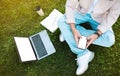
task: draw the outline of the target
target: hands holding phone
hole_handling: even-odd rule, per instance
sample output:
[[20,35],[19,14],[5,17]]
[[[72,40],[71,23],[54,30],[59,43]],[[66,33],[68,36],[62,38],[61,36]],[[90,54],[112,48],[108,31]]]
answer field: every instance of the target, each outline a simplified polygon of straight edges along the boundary
[[89,35],[91,36],[86,37],[82,36],[81,35],[78,31],[77,29],[76,31],[75,24],[73,23],[71,23],[70,26],[74,36],[75,42],[76,40],[76,45],[80,48],[84,49],[89,47],[91,43],[92,44],[102,33],[99,29],[96,33]]
[[93,34],[88,37],[81,36],[81,37],[78,42],[78,48],[85,49],[89,47],[90,45],[91,44],[99,37],[95,34]]

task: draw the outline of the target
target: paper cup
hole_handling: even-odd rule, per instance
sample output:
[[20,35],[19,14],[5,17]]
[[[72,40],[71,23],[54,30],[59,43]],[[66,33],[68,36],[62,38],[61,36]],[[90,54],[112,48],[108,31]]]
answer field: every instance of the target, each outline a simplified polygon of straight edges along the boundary
[[43,10],[40,6],[36,6],[35,11],[36,9],[36,11],[40,16],[44,16],[44,14]]
[[44,11],[43,13],[42,7],[41,9],[36,12],[41,16],[44,16]]

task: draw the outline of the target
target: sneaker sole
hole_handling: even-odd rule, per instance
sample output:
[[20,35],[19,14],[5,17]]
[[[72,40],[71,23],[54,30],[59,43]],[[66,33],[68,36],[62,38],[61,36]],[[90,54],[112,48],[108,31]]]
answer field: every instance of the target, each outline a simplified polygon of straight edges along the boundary
[[[88,63],[92,61],[94,57],[94,52],[91,52],[91,57],[90,55],[89,62]],[[87,71],[88,67],[81,73],[79,74],[76,73],[76,75],[81,75],[85,72]]]
[[59,37],[59,41],[62,42],[66,41],[65,40],[61,35],[60,33]]
[[94,57],[94,53],[92,52],[91,51],[92,54],[89,59],[89,63],[90,62],[92,61]]

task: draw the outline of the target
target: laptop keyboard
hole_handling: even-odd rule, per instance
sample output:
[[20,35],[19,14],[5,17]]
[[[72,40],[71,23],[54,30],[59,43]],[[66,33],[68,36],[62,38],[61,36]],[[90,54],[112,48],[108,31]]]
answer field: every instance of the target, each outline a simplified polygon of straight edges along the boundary
[[31,38],[33,42],[36,49],[37,55],[39,58],[44,56],[48,54],[41,39],[39,34],[37,35],[36,35]]

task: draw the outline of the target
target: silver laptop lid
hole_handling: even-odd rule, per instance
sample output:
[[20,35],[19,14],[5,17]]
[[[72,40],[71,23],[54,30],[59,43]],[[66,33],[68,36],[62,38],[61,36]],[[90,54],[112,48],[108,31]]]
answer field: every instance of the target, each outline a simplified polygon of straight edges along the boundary
[[18,49],[18,52],[20,56],[22,62],[34,60],[36,60],[36,58],[32,47],[28,38],[24,37],[14,37],[14,39]]

